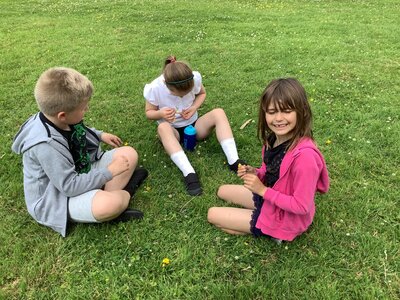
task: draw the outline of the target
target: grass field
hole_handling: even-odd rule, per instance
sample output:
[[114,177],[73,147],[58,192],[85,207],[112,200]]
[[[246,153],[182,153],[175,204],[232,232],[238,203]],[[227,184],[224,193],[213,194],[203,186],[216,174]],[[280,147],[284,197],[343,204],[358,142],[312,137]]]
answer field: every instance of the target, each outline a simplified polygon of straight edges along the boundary
[[[400,299],[400,212],[399,208],[400,94],[400,2],[392,0],[368,1],[158,1],[98,0],[22,1],[0,0],[0,116],[1,122],[0,179],[0,299]],[[207,97],[200,114],[218,106],[224,108],[231,122],[240,156],[256,167],[261,163],[261,145],[256,136],[257,100],[266,85],[272,78],[292,76],[300,80],[308,92],[314,115],[314,136],[326,158],[331,178],[330,193],[316,198],[317,213],[311,229],[293,242],[278,245],[266,239],[227,235],[208,224],[206,218],[208,207],[224,205],[214,194],[220,184],[241,182],[225,166],[224,156],[214,134],[188,156],[202,181],[204,196],[192,198],[186,194],[180,173],[164,152],[156,137],[155,125],[144,117],[143,86],[160,74],[163,60],[168,54],[174,54],[202,73]],[[141,164],[150,171],[150,176],[131,204],[145,212],[143,221],[114,225],[108,224],[72,226],[66,239],[35,222],[26,211],[23,192],[21,158],[10,151],[12,139],[21,124],[37,110],[32,91],[39,75],[51,66],[67,66],[77,69],[92,80],[96,90],[85,120],[88,125],[116,134],[139,151]],[[241,131],[240,126],[248,119],[255,120]],[[163,258],[169,258],[171,263],[162,267]]]

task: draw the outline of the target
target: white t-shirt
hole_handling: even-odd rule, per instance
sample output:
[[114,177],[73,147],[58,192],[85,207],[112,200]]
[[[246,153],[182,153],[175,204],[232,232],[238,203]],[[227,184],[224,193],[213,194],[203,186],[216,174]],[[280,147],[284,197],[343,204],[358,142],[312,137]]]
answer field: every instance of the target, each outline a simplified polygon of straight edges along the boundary
[[[164,77],[165,76],[161,75],[150,83],[145,85],[143,94],[146,100],[151,104],[157,106],[160,110],[163,108],[173,108],[177,110],[176,117],[176,121],[170,124],[176,128],[184,127],[192,123],[197,120],[198,116],[197,110],[190,119],[187,120],[183,119],[180,113],[183,109],[187,109],[193,104],[196,94],[200,93],[201,88],[202,84],[202,79],[200,73],[194,70],[193,73],[194,87],[189,93],[182,97],[176,96],[172,94],[170,90],[166,86]],[[165,122],[164,118],[156,121],[159,123]]]

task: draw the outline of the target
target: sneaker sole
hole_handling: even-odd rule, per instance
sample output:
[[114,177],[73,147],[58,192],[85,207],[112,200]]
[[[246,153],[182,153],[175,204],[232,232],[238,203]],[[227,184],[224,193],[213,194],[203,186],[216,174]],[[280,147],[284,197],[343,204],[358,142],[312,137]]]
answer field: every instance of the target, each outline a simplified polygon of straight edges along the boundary
[[201,188],[197,188],[199,189],[187,190],[187,192],[192,196],[198,196],[202,194],[202,190]]

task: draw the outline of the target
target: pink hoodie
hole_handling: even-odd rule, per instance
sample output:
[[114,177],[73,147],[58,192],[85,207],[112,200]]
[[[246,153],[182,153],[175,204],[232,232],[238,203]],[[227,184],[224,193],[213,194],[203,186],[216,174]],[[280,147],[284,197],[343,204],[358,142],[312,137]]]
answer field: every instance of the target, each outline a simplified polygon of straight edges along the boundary
[[[316,192],[325,193],[329,190],[329,180],[328,173],[325,161],[321,153],[311,139],[305,138],[300,141],[295,148],[287,152],[282,161],[279,178],[272,188],[268,188],[263,197],[264,201],[256,225],[262,232],[275,238],[290,241],[307,230],[313,220],[315,212],[315,205],[314,200]],[[261,168],[257,169],[257,176],[263,181],[266,171],[266,166],[263,161]],[[264,156],[265,147],[263,147],[262,154]]]

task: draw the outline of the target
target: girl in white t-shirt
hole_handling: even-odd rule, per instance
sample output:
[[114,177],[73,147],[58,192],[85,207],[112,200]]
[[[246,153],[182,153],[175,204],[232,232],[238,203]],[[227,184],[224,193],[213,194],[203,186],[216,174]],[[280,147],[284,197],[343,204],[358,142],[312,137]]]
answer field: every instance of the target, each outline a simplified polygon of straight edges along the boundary
[[202,189],[198,177],[181,146],[184,128],[189,125],[193,125],[197,132],[196,136],[197,140],[201,140],[205,138],[216,128],[216,136],[225,154],[228,161],[229,167],[232,171],[237,172],[239,163],[244,164],[242,160],[239,159],[233,135],[226,115],[223,109],[217,108],[198,118],[197,111],[203,103],[206,97],[206,93],[202,81],[200,73],[192,70],[186,63],[176,60],[176,56],[169,56],[165,61],[163,73],[149,84],[146,84],[144,90],[144,96],[146,100],[146,117],[151,120],[157,120],[158,124],[158,135],[167,153],[183,174],[187,190],[189,194],[194,196],[202,194]]

